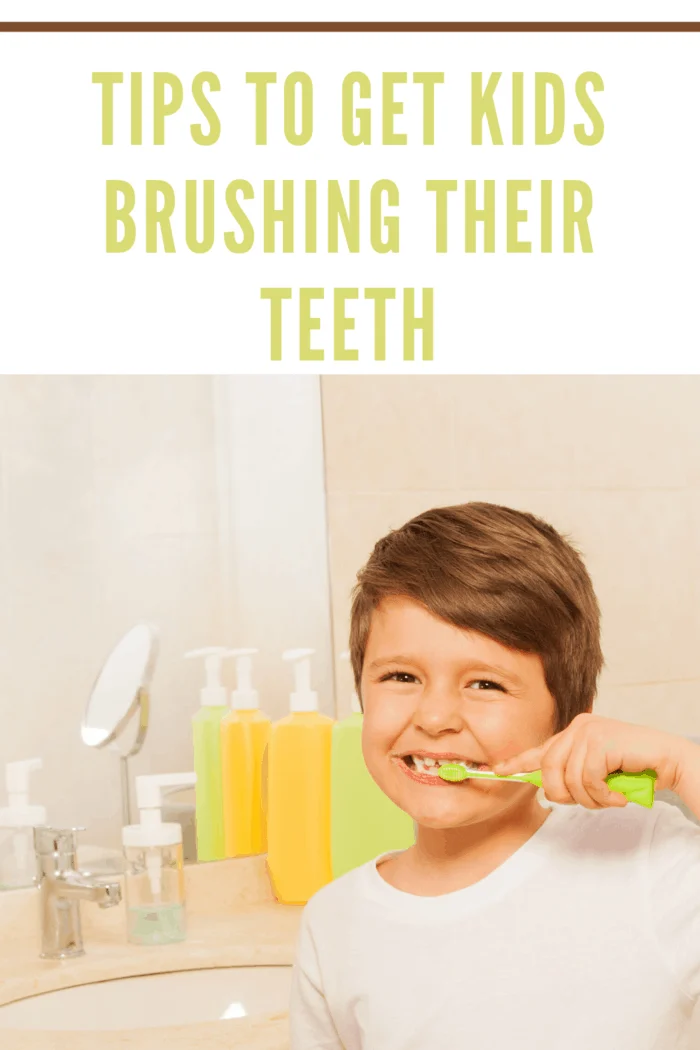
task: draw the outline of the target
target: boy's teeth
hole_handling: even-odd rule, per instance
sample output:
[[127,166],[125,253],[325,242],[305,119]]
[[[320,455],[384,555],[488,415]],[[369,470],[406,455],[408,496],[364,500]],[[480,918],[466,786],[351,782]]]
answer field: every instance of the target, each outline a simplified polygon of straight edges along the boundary
[[437,759],[425,756],[416,756],[411,756],[415,770],[418,772],[427,773],[431,775],[438,776],[438,771],[441,766],[448,764],[458,764],[470,768],[477,768],[478,763],[469,762],[465,760],[445,759]]

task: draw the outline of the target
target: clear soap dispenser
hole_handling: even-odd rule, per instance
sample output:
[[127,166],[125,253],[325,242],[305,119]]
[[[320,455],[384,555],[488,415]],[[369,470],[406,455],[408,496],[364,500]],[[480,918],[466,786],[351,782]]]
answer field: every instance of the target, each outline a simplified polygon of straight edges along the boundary
[[127,913],[127,938],[132,943],[142,945],[160,945],[182,941],[185,937],[185,897],[182,840],[182,829],[179,823],[162,823],[161,812],[164,791],[184,788],[196,784],[196,773],[178,773],[172,774],[140,776],[136,778],[136,792],[141,824],[123,827],[122,838],[126,862],[125,882]]
[[46,824],[47,819],[45,807],[29,804],[29,780],[31,772],[42,769],[42,759],[35,758],[6,764],[7,807],[0,808],[0,890],[30,887],[36,884],[36,865],[33,838],[33,827]]

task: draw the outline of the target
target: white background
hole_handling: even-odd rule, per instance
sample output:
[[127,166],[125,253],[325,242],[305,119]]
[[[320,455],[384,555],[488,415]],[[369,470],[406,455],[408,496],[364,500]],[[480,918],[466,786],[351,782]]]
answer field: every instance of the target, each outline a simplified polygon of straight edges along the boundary
[[[5,35],[0,40],[0,101],[3,111],[4,160],[0,173],[2,296],[2,369],[8,371],[315,373],[320,372],[697,372],[698,125],[700,34],[285,35],[281,34]],[[231,255],[223,245],[225,185],[235,177],[249,180],[261,198],[263,179],[317,179],[322,203],[326,179],[361,179],[363,212],[372,181],[393,178],[401,192],[401,253],[381,256],[371,250],[363,216],[361,255],[326,255],[320,221],[318,254],[263,254],[261,224],[256,223],[256,245],[247,255]],[[100,89],[90,83],[93,70],[110,70],[176,73],[186,85],[202,69],[217,73],[223,90],[213,97],[224,128],[216,146],[199,148],[189,137],[189,124],[202,118],[190,101],[168,123],[165,147],[128,145],[126,85],[122,86],[115,146],[100,145]],[[507,255],[504,250],[503,191],[505,179],[553,179],[556,209],[563,178],[588,181],[595,195],[591,224],[595,254]],[[551,147],[469,145],[469,73],[503,71],[503,132],[508,143],[509,73],[523,70],[526,82],[526,142],[532,142],[532,76],[536,70],[558,73],[567,85],[567,132],[560,143]],[[372,313],[362,300],[348,309],[358,320],[346,343],[360,350],[358,362],[333,362],[329,304],[333,286],[435,287],[435,360],[403,362],[399,327],[389,327],[386,363],[373,362],[371,333]],[[410,84],[396,90],[406,108],[396,127],[409,135],[409,146],[350,147],[340,136],[340,84],[350,70],[366,71],[376,89],[376,132],[381,71],[444,71],[446,83],[437,88],[436,146],[421,145],[421,91]],[[123,256],[104,251],[104,183],[109,178],[126,178],[143,198],[144,179],[166,179],[176,188],[175,255],[145,254],[142,222],[135,247]],[[270,145],[254,147],[252,88],[244,83],[247,70],[307,71],[315,83],[314,139],[304,148],[286,144],[281,131],[281,86],[270,90]],[[325,286],[327,299],[314,345],[326,348],[325,362],[298,362],[296,304],[286,304],[284,361],[269,361],[269,304],[259,299],[260,286]],[[497,180],[497,253],[465,255],[462,242],[461,187],[465,178]],[[217,242],[208,255],[194,255],[184,247],[184,181],[216,179]],[[584,148],[574,140],[573,122],[582,118],[572,93],[576,76],[589,69],[602,74],[606,90],[595,97],[607,125],[603,142]],[[434,203],[423,187],[427,178],[458,179],[448,255],[434,254]],[[521,235],[536,235],[535,209]],[[314,17],[315,12],[297,5],[294,17]],[[302,209],[297,211],[297,233],[303,232]]]

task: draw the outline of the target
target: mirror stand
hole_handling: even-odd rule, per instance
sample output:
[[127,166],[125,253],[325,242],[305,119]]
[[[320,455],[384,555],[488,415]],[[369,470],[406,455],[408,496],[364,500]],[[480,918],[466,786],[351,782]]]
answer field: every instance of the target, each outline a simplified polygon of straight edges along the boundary
[[[144,744],[149,722],[150,695],[149,688],[154,671],[158,652],[158,632],[153,625],[139,624],[126,633],[107,658],[93,687],[81,725],[82,740],[88,746],[106,749],[119,754],[123,827],[131,824],[130,781],[128,760],[139,752]],[[123,736],[125,729],[136,726],[131,744],[124,743]]]
[[139,753],[144,743],[148,727],[150,702],[148,691],[142,687],[138,693],[137,702],[138,720],[136,736],[131,748],[125,753],[120,755],[122,807],[122,816],[123,826],[131,825],[131,796],[129,770],[129,759]]

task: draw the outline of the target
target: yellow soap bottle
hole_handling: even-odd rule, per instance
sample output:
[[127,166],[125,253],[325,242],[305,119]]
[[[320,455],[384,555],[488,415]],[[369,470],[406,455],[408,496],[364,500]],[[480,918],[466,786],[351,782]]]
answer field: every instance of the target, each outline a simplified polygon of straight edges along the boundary
[[252,658],[257,649],[238,649],[231,652],[236,661],[237,686],[232,695],[232,711],[221,721],[221,740],[225,854],[230,858],[265,853],[267,846],[266,824],[262,806],[262,773],[263,757],[268,743],[271,725],[271,719],[260,711],[258,693],[252,686]]
[[318,712],[318,695],[310,689],[310,657],[314,652],[311,648],[285,651],[282,658],[294,664],[295,689],[290,698],[290,714],[272,725],[267,758],[267,804],[268,868],[274,893],[278,901],[285,904],[303,905],[332,878],[330,812],[332,719]]

